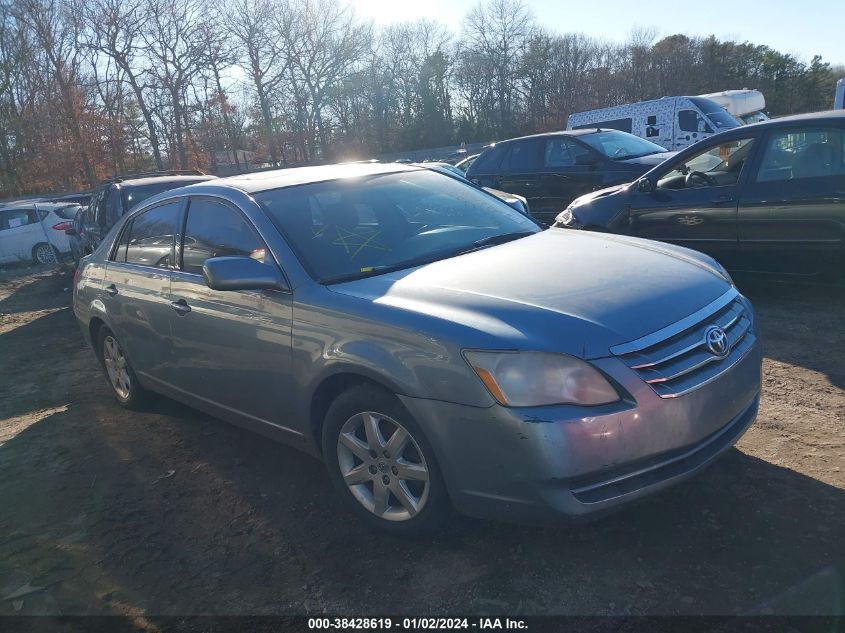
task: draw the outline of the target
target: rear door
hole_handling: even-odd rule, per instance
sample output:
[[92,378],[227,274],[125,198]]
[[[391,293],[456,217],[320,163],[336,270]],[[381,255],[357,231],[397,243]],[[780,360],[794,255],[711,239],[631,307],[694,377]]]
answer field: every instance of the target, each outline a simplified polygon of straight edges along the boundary
[[164,370],[172,354],[170,323],[170,285],[175,256],[174,238],[183,201],[174,199],[155,206],[136,216],[123,227],[117,244],[110,255],[103,285],[103,299],[110,322],[135,371],[144,380],[161,381],[164,377]]
[[272,290],[218,291],[207,287],[202,272],[203,263],[210,257],[239,255],[251,257],[271,266],[278,266],[258,233],[243,212],[226,202],[213,198],[193,197],[187,209],[182,240],[183,246],[179,270],[174,273],[170,299],[170,314],[174,355],[168,371],[168,381],[174,387],[200,402],[237,415],[244,419],[284,425],[284,415],[291,387],[290,365],[291,361],[292,305],[290,293]]
[[484,186],[488,186],[505,192],[524,196],[528,201],[533,215],[538,218],[547,216],[552,205],[548,199],[550,193],[541,185],[542,157],[545,145],[544,139],[536,138],[528,138],[507,143],[500,163],[489,184],[480,183]]
[[797,274],[812,274],[828,272],[841,267],[845,242],[845,129],[833,125],[769,130],[763,142],[763,149],[757,162],[754,176],[743,190],[739,205],[739,237],[742,266],[749,270]]

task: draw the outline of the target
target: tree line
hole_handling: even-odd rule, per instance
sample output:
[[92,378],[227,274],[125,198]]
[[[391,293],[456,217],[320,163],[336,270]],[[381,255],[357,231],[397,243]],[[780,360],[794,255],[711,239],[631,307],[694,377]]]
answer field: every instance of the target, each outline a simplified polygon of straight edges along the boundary
[[570,112],[659,97],[747,87],[762,90],[772,115],[830,108],[836,79],[844,73],[816,56],[809,63],[759,44],[675,35],[659,38],[651,30],[634,30],[625,43],[612,43],[582,34],[552,32],[538,23],[522,0],[483,0],[468,11],[458,34],[429,19],[377,28],[340,0],[0,0],[0,197],[86,188],[111,175],[151,169],[216,169],[220,160],[239,162],[240,150],[252,151],[264,161],[281,167],[467,142],[479,142],[563,128]]

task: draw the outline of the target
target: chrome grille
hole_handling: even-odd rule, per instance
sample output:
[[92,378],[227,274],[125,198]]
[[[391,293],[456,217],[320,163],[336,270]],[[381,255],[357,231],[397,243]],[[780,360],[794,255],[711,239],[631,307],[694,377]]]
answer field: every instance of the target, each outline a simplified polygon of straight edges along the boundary
[[[729,292],[689,317],[664,329],[632,342],[613,347],[611,351],[633,370],[662,398],[674,398],[689,392],[711,381],[738,362],[748,352],[755,342],[750,315],[739,298],[738,292],[732,288]],[[720,326],[727,335],[727,352],[723,355],[717,355],[707,346],[706,333],[713,326]]]

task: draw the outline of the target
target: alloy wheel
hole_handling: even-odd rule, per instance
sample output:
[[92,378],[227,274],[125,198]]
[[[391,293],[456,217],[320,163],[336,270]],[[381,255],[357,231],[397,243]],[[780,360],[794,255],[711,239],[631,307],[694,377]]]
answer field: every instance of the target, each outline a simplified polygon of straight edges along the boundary
[[122,349],[115,339],[110,335],[105,337],[103,344],[103,359],[107,374],[114,390],[122,400],[127,400],[130,394],[131,382],[127,361]]
[[40,244],[36,249],[35,256],[38,263],[43,264],[47,264],[56,263],[55,255],[52,249],[49,245],[45,244]]
[[361,412],[349,418],[341,428],[337,443],[337,455],[341,476],[352,494],[365,508],[377,516],[390,521],[406,521],[417,515],[428,502],[430,486],[428,466],[418,444],[409,431],[397,421],[385,415],[374,412]]

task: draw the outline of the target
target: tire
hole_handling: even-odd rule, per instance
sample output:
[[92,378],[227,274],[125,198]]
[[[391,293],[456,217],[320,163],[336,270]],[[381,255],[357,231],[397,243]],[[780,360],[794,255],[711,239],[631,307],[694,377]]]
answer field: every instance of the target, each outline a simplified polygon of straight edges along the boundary
[[61,254],[57,249],[44,242],[35,245],[32,250],[33,261],[37,264],[47,265],[48,264],[57,264],[61,262]]
[[106,375],[107,380],[118,403],[125,408],[136,410],[141,409],[149,402],[149,393],[140,384],[120,344],[113,333],[106,327],[101,327],[98,335],[97,348],[97,353]]
[[[357,385],[342,393],[329,407],[323,428],[322,445],[325,462],[333,485],[352,511],[377,529],[397,535],[433,534],[442,531],[452,514],[451,503],[433,449],[418,424],[394,395],[374,385]],[[399,453],[390,456],[389,451],[397,448]],[[371,446],[378,446],[375,453]]]

